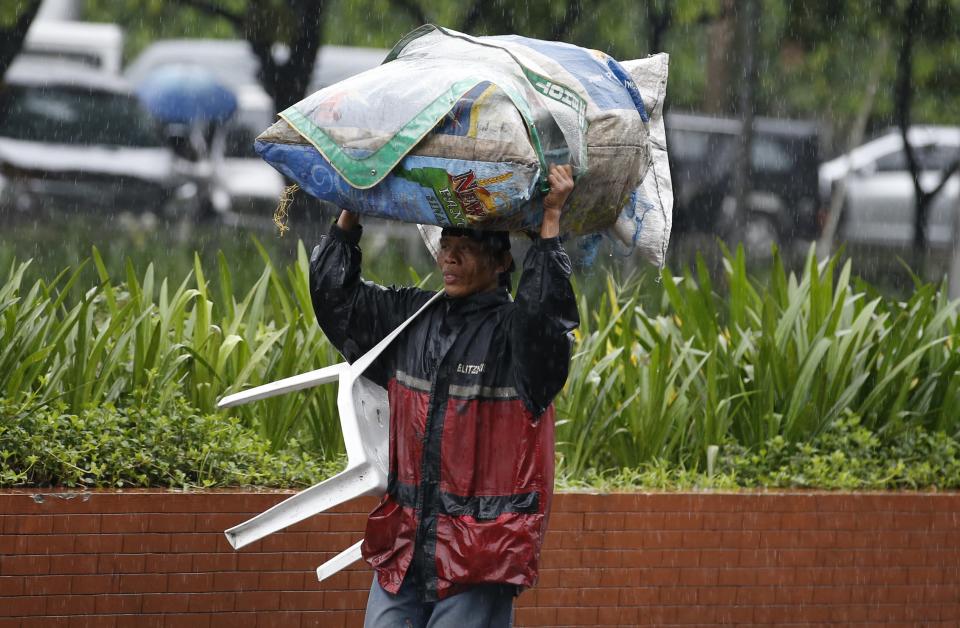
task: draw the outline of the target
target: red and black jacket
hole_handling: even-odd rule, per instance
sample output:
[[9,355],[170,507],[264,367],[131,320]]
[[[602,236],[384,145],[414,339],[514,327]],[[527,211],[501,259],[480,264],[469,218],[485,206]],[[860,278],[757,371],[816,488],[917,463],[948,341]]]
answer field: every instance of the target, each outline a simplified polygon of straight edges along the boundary
[[[395,594],[409,571],[415,575],[424,602],[444,598],[476,583],[500,583],[526,587],[535,584],[554,482],[554,414],[552,402],[567,378],[571,345],[570,333],[579,323],[575,298],[569,281],[570,263],[557,238],[535,241],[526,258],[515,302],[505,288],[458,299],[444,298],[420,315],[365,374],[388,390],[390,406],[390,472],[387,493],[369,517],[362,550],[384,589]],[[412,288],[384,288],[360,279],[360,228],[347,232],[334,227],[313,251],[310,271],[313,305],[320,327],[349,362],[359,357],[423,305],[434,293]]]

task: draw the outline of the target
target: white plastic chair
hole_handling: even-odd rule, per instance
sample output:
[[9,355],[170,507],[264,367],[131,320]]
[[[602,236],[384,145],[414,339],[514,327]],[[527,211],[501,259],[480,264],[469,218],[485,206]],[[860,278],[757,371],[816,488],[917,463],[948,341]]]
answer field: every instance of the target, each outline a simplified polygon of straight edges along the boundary
[[[361,375],[407,326],[443,294],[439,292],[422,307],[369,351],[352,364],[341,363],[260,386],[225,397],[217,405],[222,409],[331,382],[338,382],[337,404],[348,461],[344,471],[281,502],[253,518],[227,530],[225,534],[231,545],[237,549],[339,504],[364,495],[382,495],[386,489],[389,464],[389,408],[386,391]],[[318,579],[323,580],[361,558],[361,540],[317,568]]]

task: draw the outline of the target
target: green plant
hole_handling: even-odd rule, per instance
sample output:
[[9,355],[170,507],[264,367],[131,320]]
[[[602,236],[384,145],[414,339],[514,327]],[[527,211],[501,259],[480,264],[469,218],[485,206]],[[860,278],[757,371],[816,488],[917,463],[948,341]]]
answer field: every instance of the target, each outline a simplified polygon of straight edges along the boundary
[[287,443],[284,451],[272,451],[269,442],[247,428],[235,417],[199,413],[181,397],[175,397],[164,410],[151,406],[116,407],[108,403],[73,413],[62,401],[37,407],[0,398],[0,486],[33,486],[146,487],[165,486],[181,488],[252,484],[268,486],[303,486],[312,484],[332,474],[343,461],[332,459],[325,462],[298,450],[295,442]]

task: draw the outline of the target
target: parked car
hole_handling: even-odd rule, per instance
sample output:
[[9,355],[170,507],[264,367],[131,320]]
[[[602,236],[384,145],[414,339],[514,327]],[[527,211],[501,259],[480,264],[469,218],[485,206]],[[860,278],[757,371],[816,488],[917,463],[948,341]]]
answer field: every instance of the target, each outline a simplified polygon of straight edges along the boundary
[[[272,167],[261,159],[253,150],[254,139],[276,120],[274,103],[257,81],[259,62],[245,40],[171,39],[156,42],[147,47],[125,70],[125,75],[132,84],[137,85],[154,69],[162,65],[176,63],[197,63],[209,70],[225,85],[231,88],[238,97],[238,110],[215,140],[211,157],[215,189],[224,191],[229,200],[229,213],[271,217],[285,184],[283,177]],[[308,91],[314,91],[380,64],[388,51],[379,49],[335,46],[322,46]]]
[[[797,239],[814,239],[818,233],[817,218],[818,199],[819,133],[815,122],[757,118],[754,123],[750,178],[753,189],[748,197],[746,232],[743,236],[744,241],[758,250],[768,250],[771,243],[784,243]],[[739,120],[700,115],[671,113],[666,116],[667,143],[675,196],[674,225],[677,231],[723,233],[735,207],[734,181],[741,124]]]
[[69,20],[50,20],[37,18],[31,25],[26,35],[20,55],[47,59],[66,60],[87,65],[112,74],[120,74],[124,38],[123,30],[119,25],[108,23],[97,23]]
[[[900,130],[894,127],[846,154],[824,163],[819,170],[820,191],[824,204],[828,202],[834,186],[849,172],[838,236],[848,242],[889,246],[909,246],[913,240],[915,208],[915,194]],[[921,169],[920,177],[921,185],[930,190],[938,183],[946,167],[960,157],[960,127],[912,126],[907,133]],[[960,175],[954,174],[931,204],[926,238],[931,246],[945,246],[952,242],[952,227],[957,213]]]
[[81,64],[24,58],[15,61],[0,84],[0,209],[25,213],[52,210],[78,211],[92,209],[114,212],[124,211],[165,213],[171,210],[177,181],[173,173],[174,157],[164,145],[154,122],[120,78]]

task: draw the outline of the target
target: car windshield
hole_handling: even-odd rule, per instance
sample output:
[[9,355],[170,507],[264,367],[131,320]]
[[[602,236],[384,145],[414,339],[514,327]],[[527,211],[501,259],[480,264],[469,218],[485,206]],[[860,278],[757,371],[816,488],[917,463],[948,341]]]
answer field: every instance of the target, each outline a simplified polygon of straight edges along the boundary
[[154,122],[133,97],[120,93],[92,90],[80,87],[7,85],[0,90],[0,137],[39,142],[78,145],[102,145],[126,147],[161,147],[161,139]]

